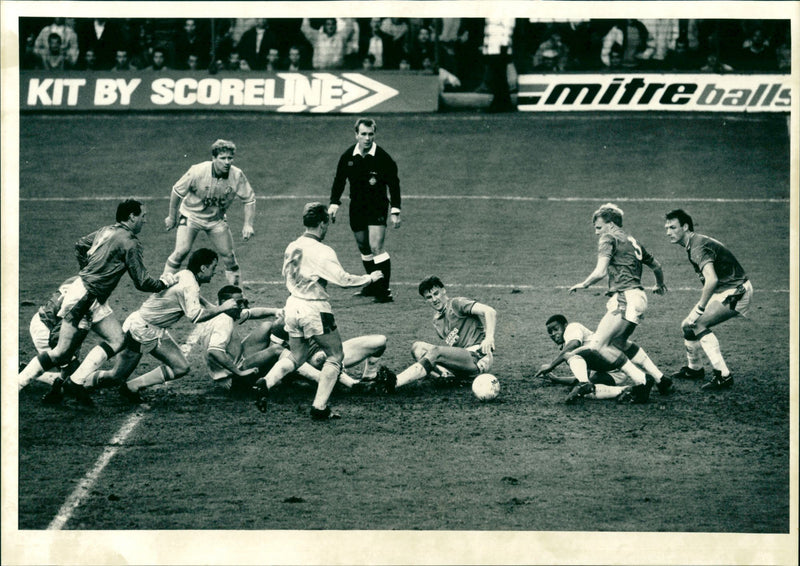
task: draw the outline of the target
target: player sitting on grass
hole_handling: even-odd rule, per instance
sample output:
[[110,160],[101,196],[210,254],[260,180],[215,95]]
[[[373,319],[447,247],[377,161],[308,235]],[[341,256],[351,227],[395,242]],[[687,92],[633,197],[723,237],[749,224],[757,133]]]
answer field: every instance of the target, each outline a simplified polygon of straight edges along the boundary
[[436,345],[420,341],[414,342],[412,346],[412,355],[416,362],[397,375],[386,367],[379,368],[377,380],[391,394],[395,389],[424,378],[429,375],[442,375],[450,372],[457,378],[469,378],[490,371],[493,363],[493,353],[495,349],[495,331],[497,314],[494,308],[465,297],[448,297],[445,287],[437,276],[425,278],[418,286],[419,293],[434,310],[433,324],[439,337],[444,341],[446,345]]
[[[609,345],[598,353],[591,350],[585,352],[583,356],[574,354],[576,350],[593,339],[593,332],[580,323],[575,322],[569,323],[564,315],[556,314],[547,319],[546,326],[549,336],[561,349],[559,355],[549,363],[544,363],[534,377],[545,378],[557,383],[562,383],[573,386],[565,401],[570,404],[583,397],[591,399],[614,399],[639,403],[647,401],[648,396],[640,392],[642,387],[631,375],[631,371],[639,378],[644,368],[638,367],[629,360],[615,347]],[[657,385],[660,395],[667,395],[673,391],[672,380],[665,375]],[[565,360],[572,372],[572,377],[559,377],[550,373]],[[589,376],[589,369],[595,372]]]

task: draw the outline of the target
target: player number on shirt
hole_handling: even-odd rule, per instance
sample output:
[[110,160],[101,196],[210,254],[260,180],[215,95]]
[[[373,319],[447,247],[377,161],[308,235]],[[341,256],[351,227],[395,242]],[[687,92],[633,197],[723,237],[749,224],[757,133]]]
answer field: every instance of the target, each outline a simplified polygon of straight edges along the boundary
[[641,261],[643,257],[643,254],[641,246],[638,243],[633,237],[629,236],[627,239],[634,249],[634,252],[636,259]]
[[295,248],[285,260],[284,271],[287,280],[292,282],[296,285],[300,284],[305,280],[300,274],[300,264],[302,259],[303,253],[301,249]]

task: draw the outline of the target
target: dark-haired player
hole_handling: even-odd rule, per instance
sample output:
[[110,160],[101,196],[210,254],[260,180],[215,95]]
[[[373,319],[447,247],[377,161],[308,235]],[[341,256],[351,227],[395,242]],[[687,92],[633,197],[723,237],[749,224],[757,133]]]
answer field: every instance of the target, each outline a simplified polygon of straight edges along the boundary
[[497,315],[495,309],[476,300],[463,297],[449,297],[442,281],[435,275],[422,280],[417,291],[434,310],[433,325],[439,337],[444,341],[445,345],[436,345],[421,341],[412,343],[412,355],[416,362],[397,375],[383,366],[378,372],[378,379],[390,394],[397,388],[432,375],[450,374],[458,378],[470,378],[490,371],[493,363],[495,346],[495,331]]
[[397,165],[388,153],[375,143],[376,122],[368,118],[359,118],[355,124],[356,143],[350,147],[340,156],[331,190],[329,210],[331,222],[335,222],[345,185],[349,180],[350,194],[349,220],[367,274],[379,269],[383,274],[383,280],[363,288],[358,294],[364,296],[372,296],[377,303],[391,302],[393,298],[389,286],[391,271],[391,260],[384,248],[387,220],[396,228],[400,227],[401,196]]
[[[589,351],[583,356],[575,355],[575,350],[593,340],[594,334],[590,329],[578,322],[568,322],[565,316],[558,314],[549,317],[546,322],[546,328],[551,340],[559,346],[562,351],[550,363],[544,363],[534,377],[549,379],[554,382],[573,386],[566,399],[566,403],[574,403],[578,398],[631,400],[633,393],[632,386],[637,384],[630,373],[640,374],[642,368],[631,367],[635,365],[614,346],[608,346],[598,352]],[[673,391],[672,380],[666,375],[659,381],[659,392],[665,396]],[[573,377],[557,377],[550,373],[563,362],[567,362]]]
[[303,212],[303,224],[305,228],[303,235],[288,245],[285,251],[282,272],[290,295],[284,308],[285,325],[289,335],[289,351],[285,352],[265,376],[257,381],[258,398],[257,407],[265,412],[269,389],[308,360],[312,341],[324,351],[326,356],[311,409],[311,417],[316,420],[325,420],[338,417],[328,406],[328,400],[341,372],[343,359],[342,341],[335,322],[326,288],[329,282],[342,287],[359,287],[383,278],[382,271],[374,271],[367,275],[357,276],[344,271],[333,248],[322,243],[330,226],[330,217],[323,203],[313,202],[305,205]]
[[[242,288],[232,285],[227,285],[219,289],[217,296],[220,304],[233,300],[238,308],[221,313],[204,324],[200,339],[204,351],[209,374],[214,382],[227,390],[237,385],[251,386],[264,365],[268,363],[273,363],[279,353],[252,342],[260,342],[259,337],[252,339],[240,337],[237,328],[241,324],[247,321],[275,317],[281,309],[264,307],[249,307],[249,301],[244,297]],[[263,342],[267,342],[269,329],[266,327]],[[245,348],[248,340],[252,343],[250,348]]]
[[53,348],[41,353],[28,364],[18,377],[21,387],[46,371],[66,363],[80,346],[89,327],[104,340],[92,349],[78,368],[64,383],[64,389],[86,404],[92,403],[83,385],[86,377],[98,369],[103,362],[117,353],[123,344],[123,329],[106,302],[126,271],[138,289],[145,292],[160,292],[175,283],[173,275],[165,275],[158,279],[151,278],[144,265],[142,247],[137,237],[146,222],[146,210],[140,201],[129,199],[117,205],[116,224],[106,226],[79,239],[75,246],[77,259],[81,269],[78,277],[66,290],[58,315],[63,319],[58,343]]
[[702,379],[705,374],[702,364],[702,351],[706,354],[713,368],[713,378],[701,387],[705,390],[715,390],[731,388],[733,379],[721,352],[719,342],[710,328],[739,315],[745,316],[749,310],[754,288],[741,265],[724,244],[710,237],[695,232],[692,217],[680,208],[666,214],[666,234],[672,243],[685,247],[689,261],[700,278],[703,287],[699,300],[681,324],[687,355],[687,364],[672,377],[691,379]]
[[[184,316],[196,324],[208,320],[222,312],[236,308],[236,303],[231,301],[215,307],[200,296],[200,286],[209,282],[214,276],[218,262],[217,252],[207,248],[200,248],[189,257],[187,268],[176,273],[176,284],[147,298],[138,309],[129,315],[123,324],[125,335],[122,351],[116,356],[114,368],[108,370],[95,372],[86,381],[93,386],[101,386],[107,383],[119,385],[122,396],[129,401],[138,403],[142,401],[139,391],[143,388],[186,376],[190,368],[187,360],[167,330]],[[147,352],[162,363],[158,367],[134,378],[129,378]]]

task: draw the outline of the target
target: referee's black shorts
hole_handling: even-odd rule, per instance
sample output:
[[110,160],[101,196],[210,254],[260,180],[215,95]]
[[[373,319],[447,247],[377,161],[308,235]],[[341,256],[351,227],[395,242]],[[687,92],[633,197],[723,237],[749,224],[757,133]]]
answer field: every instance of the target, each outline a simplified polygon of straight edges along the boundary
[[388,200],[382,199],[377,201],[364,201],[355,202],[351,201],[349,209],[349,220],[352,231],[358,232],[367,230],[368,226],[386,226],[387,222],[389,207]]

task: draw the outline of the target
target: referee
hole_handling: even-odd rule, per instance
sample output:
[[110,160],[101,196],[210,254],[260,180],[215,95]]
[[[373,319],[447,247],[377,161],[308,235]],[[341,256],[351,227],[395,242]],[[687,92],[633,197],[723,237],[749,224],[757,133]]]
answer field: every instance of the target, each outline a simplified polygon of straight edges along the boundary
[[376,121],[368,118],[359,118],[354,125],[356,143],[348,148],[339,159],[331,191],[328,213],[334,223],[347,180],[349,180],[350,192],[349,220],[367,274],[377,270],[383,272],[383,278],[363,288],[357,295],[374,297],[375,303],[385,303],[394,301],[389,286],[391,268],[390,255],[383,249],[388,219],[395,229],[400,226],[401,197],[397,166],[389,154],[375,143]]

